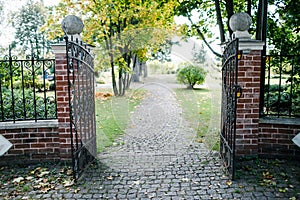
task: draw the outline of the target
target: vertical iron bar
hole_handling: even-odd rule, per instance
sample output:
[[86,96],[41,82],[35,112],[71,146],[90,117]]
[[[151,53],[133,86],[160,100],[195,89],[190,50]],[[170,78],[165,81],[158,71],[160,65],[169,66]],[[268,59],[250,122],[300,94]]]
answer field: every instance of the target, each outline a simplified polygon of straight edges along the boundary
[[56,68],[55,61],[52,61],[52,64],[54,68],[54,72],[53,79],[54,83],[53,81],[54,85],[54,91],[55,105],[55,118],[57,118],[57,102],[56,87]]
[[36,62],[42,62],[42,67],[43,73],[42,71],[43,77],[43,92],[44,96],[43,94],[44,98],[44,107],[45,111],[44,109],[44,115],[46,119],[48,114],[47,109],[47,98],[46,91],[47,93],[46,88],[46,78],[45,74],[46,76],[45,71],[45,60],[39,60]]
[[[236,168],[235,164],[236,160],[235,161],[235,156],[236,138],[236,121],[237,103],[237,90],[235,90],[234,95],[235,101],[234,110],[235,108],[234,119],[234,127],[233,144],[232,150],[233,156],[232,154],[233,160],[233,167],[232,178],[234,181],[235,177],[235,172]],[[239,41],[240,40],[236,39],[236,43],[235,50],[236,50],[235,55],[235,85],[239,84],[238,83],[238,53]]]
[[295,56],[291,56],[292,58],[292,67],[290,79],[291,79],[289,99],[289,117],[293,116],[292,115],[293,109],[292,110],[293,106],[293,86],[294,82],[293,81],[294,77],[294,73],[295,67],[294,68],[295,62]]
[[270,108],[270,89],[271,73],[271,56],[268,56],[269,60],[268,67],[267,66],[268,70],[268,85],[267,100],[267,106],[266,104],[267,115],[269,114]]
[[[1,114],[2,122],[6,121],[5,120],[5,118],[4,115],[5,117],[4,112],[3,102],[3,98],[2,95],[3,97],[2,88],[2,77],[3,77],[1,73],[0,76],[0,96],[1,110]],[[1,66],[3,66],[2,63]]]
[[[78,101],[81,106],[83,105],[84,106],[84,102],[82,101],[81,94],[81,87],[80,89],[81,84],[84,84],[80,82],[82,82],[82,78],[80,78],[80,74],[79,72],[81,65],[80,59],[77,58],[76,60],[77,74],[76,72],[77,77],[76,75],[77,83],[77,95]],[[83,123],[85,119],[82,119],[82,115],[80,115],[78,123],[79,123],[79,129],[80,145],[78,148],[78,149],[82,147],[83,146],[82,141],[83,137],[82,136],[82,123]],[[76,39],[76,44],[79,45],[78,43],[78,39]],[[83,107],[83,110],[78,112],[84,112],[85,110]],[[78,57],[80,56],[78,55],[77,55]],[[79,141],[76,142],[79,143]]]
[[279,76],[278,91],[278,95],[277,110],[277,117],[281,116],[280,115],[280,111],[281,95],[281,87],[282,71],[283,62],[282,64],[283,60],[282,62],[282,57],[280,54],[280,63],[279,72]]
[[13,81],[13,66],[12,62],[11,49],[9,49],[9,60],[10,76],[11,90],[12,100],[12,104],[13,120],[14,124],[16,120],[15,117],[16,117],[15,114],[15,101],[14,96]]
[[25,93],[24,80],[25,82],[24,77],[24,68],[23,63],[25,63],[21,61],[20,64],[21,62],[21,70],[22,78],[21,76],[22,82],[22,87],[23,103],[23,110],[24,116],[23,118],[24,120],[27,119],[26,114],[27,116],[26,109],[26,100]]
[[[261,20],[262,24],[261,31],[261,40],[266,43],[267,35],[267,25],[268,7],[268,0],[260,0],[262,8],[261,9],[262,14],[261,15],[262,19]],[[264,109],[264,103],[265,105],[264,98],[265,79],[265,70],[266,64],[265,60],[266,59],[261,59],[261,72],[260,89],[261,87],[260,96],[260,106],[259,104],[260,109],[260,113],[263,113]],[[263,58],[265,55],[266,57],[266,45],[264,45],[263,48],[261,58]]]
[[[64,37],[66,44],[66,51],[67,69],[68,87],[69,107],[70,125],[70,130],[71,148],[72,166],[73,174],[73,178],[76,179],[76,170],[75,165],[74,148],[73,134],[73,130],[72,117],[73,119],[72,112],[72,105],[71,100],[72,102],[71,93],[71,88],[70,71],[70,65],[69,48],[69,44],[68,37],[66,34]],[[71,49],[70,50],[71,52]]]
[[35,65],[34,60],[34,56],[32,52],[31,59],[31,66],[32,72],[33,88],[34,104],[34,116],[36,123],[37,121],[37,108],[36,95],[36,91],[35,76],[35,72],[34,63]]

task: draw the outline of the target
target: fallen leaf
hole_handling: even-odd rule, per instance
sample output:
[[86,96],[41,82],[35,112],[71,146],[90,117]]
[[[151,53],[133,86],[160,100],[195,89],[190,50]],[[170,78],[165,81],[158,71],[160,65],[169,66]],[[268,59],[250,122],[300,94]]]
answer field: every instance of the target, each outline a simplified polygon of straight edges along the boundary
[[15,183],[19,183],[25,179],[22,177],[16,177],[18,178],[14,178],[12,182]]
[[41,171],[42,168],[41,167],[37,167],[37,168],[31,171],[30,174],[32,174],[32,175],[36,173],[37,172]]
[[269,173],[271,172],[266,171],[268,172],[263,172],[263,177],[266,179],[272,179],[273,177],[274,176]]
[[279,192],[284,193],[286,193],[287,189],[285,188],[281,188],[280,187]]
[[136,181],[134,181],[133,184],[135,185],[139,185],[140,183],[140,181],[138,180]]
[[287,177],[288,175],[286,173],[282,172],[279,174],[284,177]]
[[70,168],[67,172],[68,177],[69,176],[73,174],[73,170],[71,169]]
[[232,184],[232,182],[230,181],[226,181],[226,185],[231,186]]
[[65,180],[64,183],[64,187],[69,187],[73,185],[74,185],[74,180]]
[[49,174],[51,172],[47,171],[44,171],[42,172],[37,176],[41,178],[42,177]]
[[78,188],[74,190],[74,193],[78,193],[80,190],[80,188]]
[[188,182],[190,180],[187,178],[182,178],[181,180],[184,182]]
[[29,176],[25,178],[28,182],[29,181],[33,179],[35,177]]

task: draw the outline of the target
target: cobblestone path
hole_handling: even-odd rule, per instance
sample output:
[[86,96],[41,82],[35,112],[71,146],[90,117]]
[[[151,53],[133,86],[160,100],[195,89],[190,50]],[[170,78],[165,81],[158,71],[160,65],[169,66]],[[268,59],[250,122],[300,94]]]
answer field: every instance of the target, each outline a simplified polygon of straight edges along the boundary
[[[149,95],[143,100],[141,104],[132,115],[131,122],[123,137],[117,142],[124,145],[111,147],[105,152],[99,155],[99,164],[97,169],[89,170],[84,180],[85,183],[93,185],[94,190],[89,190],[90,197],[97,199],[214,199],[289,199],[289,197],[294,197],[292,192],[280,193],[277,188],[271,187],[262,187],[256,176],[245,174],[245,179],[241,179],[233,182],[225,175],[218,153],[208,150],[203,143],[198,143],[194,140],[196,134],[186,121],[183,118],[181,109],[172,90],[172,85],[154,82],[149,78],[145,84],[139,87],[149,90]],[[85,197],[78,194],[80,198]]]
[[[196,134],[183,117],[181,109],[172,90],[172,85],[165,82],[156,82],[149,78],[147,83],[138,86],[147,89],[149,93],[131,116],[130,123],[123,136],[116,143],[121,145],[111,147],[98,156],[98,161],[89,167],[83,177],[73,187],[66,187],[62,185],[56,185],[53,189],[43,192],[36,190],[28,191],[20,188],[23,192],[16,192],[16,184],[1,186],[0,199],[80,199],[84,200],[91,199],[111,199],[129,200],[142,199],[182,200],[189,199],[229,199],[227,200],[238,199],[246,200],[250,199],[267,200],[279,199],[294,200],[300,199],[300,167],[298,162],[275,160],[264,160],[244,161],[237,172],[237,180],[231,182],[224,172],[218,153],[208,150],[203,143],[197,143],[195,139]],[[13,172],[20,176],[19,170],[23,169],[16,168]],[[59,169],[53,165],[53,170],[57,168],[59,174]],[[5,170],[9,173],[9,169]]]
[[[218,157],[207,149],[203,143],[194,143],[196,133],[183,118],[182,114],[182,110],[177,101],[175,94],[172,89],[163,84],[149,82],[141,86],[148,91],[147,97],[142,102],[132,115],[131,122],[128,129],[126,129],[124,137],[115,142],[123,145],[111,147],[99,156],[99,161],[104,165],[102,169],[107,173],[102,177],[104,180],[102,188],[105,193],[101,194],[100,198],[117,199],[201,199],[217,198],[226,197],[226,194],[216,193],[215,190],[226,186],[227,177],[223,175],[222,169]],[[208,189],[202,190],[203,186],[209,186]]]

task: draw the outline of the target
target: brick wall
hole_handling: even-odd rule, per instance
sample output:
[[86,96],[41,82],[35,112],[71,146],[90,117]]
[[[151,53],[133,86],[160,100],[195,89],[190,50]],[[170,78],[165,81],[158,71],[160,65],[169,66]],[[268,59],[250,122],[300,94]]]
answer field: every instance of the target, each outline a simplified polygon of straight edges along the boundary
[[0,164],[14,163],[33,163],[43,161],[71,161],[71,149],[70,128],[69,105],[67,60],[66,62],[65,44],[57,45],[53,47],[55,54],[55,70],[56,88],[57,110],[57,120],[53,120],[33,122],[0,123],[0,133],[13,144],[12,148],[3,156],[1,158]]
[[60,49],[56,49],[55,57],[56,69],[56,85],[57,107],[58,127],[60,147],[60,156],[62,160],[70,160],[71,158],[71,149],[70,128],[69,105],[68,82],[68,74],[67,63],[66,59],[65,46],[61,46],[61,48]]
[[289,119],[275,118],[271,119],[267,118],[260,118],[259,113],[260,96],[261,66],[261,50],[255,50],[256,41],[252,45],[249,41],[244,44],[243,48],[253,48],[245,54],[240,47],[240,53],[242,53],[242,57],[238,62],[238,84],[242,87],[243,93],[242,97],[238,99],[237,103],[236,142],[236,157],[251,156],[258,156],[268,158],[285,158],[300,159],[300,148],[293,144],[292,139],[296,134],[300,132],[300,119]]
[[270,158],[270,157],[283,158],[289,158],[300,159],[300,148],[292,142],[292,138],[300,132],[300,120],[294,119],[261,118],[263,119],[260,119],[259,130],[258,152],[261,157]]
[[237,155],[254,155],[258,153],[258,147],[259,109],[260,82],[261,60],[261,51],[252,50],[247,54],[243,54],[241,58],[238,63],[238,84],[241,86],[243,94],[241,98],[238,98],[237,104],[236,141],[236,145]]
[[57,120],[46,120],[48,121],[32,122],[21,122],[0,124],[0,134],[10,141],[13,145],[7,153],[1,157],[0,165],[3,165],[11,163],[13,164],[22,163],[26,164],[39,162],[42,160],[52,161],[56,161],[60,160],[59,149],[59,140],[58,125]]

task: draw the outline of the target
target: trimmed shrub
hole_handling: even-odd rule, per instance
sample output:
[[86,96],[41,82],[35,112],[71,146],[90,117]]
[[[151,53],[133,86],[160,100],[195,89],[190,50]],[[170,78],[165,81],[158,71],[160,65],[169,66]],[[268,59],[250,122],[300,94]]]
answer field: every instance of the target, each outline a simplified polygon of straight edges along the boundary
[[188,89],[194,89],[194,87],[196,84],[200,84],[204,83],[207,72],[201,67],[190,63],[184,63],[177,71],[177,80],[179,83],[186,84]]

